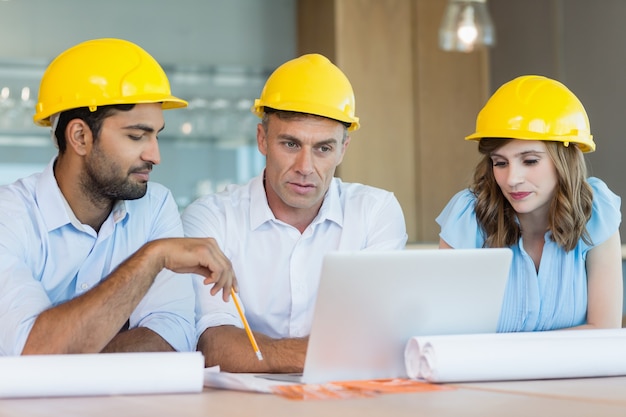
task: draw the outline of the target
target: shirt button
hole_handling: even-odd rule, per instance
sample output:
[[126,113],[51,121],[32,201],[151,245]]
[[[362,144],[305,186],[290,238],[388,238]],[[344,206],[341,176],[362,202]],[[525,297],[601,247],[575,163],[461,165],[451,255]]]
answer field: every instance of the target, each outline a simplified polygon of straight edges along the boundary
[[86,283],[82,283],[81,285],[81,289],[83,290],[87,290],[89,287],[90,286]]

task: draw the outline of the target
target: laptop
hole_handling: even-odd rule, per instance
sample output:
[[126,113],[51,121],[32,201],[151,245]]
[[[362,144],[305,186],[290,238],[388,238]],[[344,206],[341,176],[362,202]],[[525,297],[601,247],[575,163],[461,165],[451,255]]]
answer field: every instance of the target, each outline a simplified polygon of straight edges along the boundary
[[[404,351],[406,344],[411,337],[420,335],[494,333],[496,330],[512,258],[511,249],[495,248],[491,249],[424,249],[393,251],[332,252],[326,255],[323,261],[319,287],[303,373],[297,382],[310,383],[405,377]],[[295,382],[293,374],[284,379]],[[274,375],[271,380],[286,376]]]

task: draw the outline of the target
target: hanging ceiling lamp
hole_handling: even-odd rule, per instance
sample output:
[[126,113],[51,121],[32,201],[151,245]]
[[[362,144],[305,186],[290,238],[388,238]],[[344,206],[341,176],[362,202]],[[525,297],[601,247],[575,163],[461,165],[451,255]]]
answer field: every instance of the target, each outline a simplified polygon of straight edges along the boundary
[[495,30],[487,7],[486,0],[448,0],[448,4],[439,30],[439,44],[440,48],[446,51],[451,51],[470,52],[478,49],[495,45]]

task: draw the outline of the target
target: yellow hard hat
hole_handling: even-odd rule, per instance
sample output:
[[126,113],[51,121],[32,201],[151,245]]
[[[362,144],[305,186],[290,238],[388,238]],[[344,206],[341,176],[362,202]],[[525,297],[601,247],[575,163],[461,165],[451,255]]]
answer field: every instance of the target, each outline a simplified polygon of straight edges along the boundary
[[587,114],[580,100],[562,83],[546,77],[535,75],[524,75],[516,78],[502,85],[491,97],[478,115],[476,123],[476,132],[466,137],[465,140],[478,140],[482,138],[506,138],[563,142],[567,146],[571,143],[576,143],[583,152],[593,152],[595,147]]
[[35,114],[32,118],[36,124],[42,126],[50,126],[50,116],[63,111],[87,106],[94,112],[98,106],[121,104],[162,103],[163,109],[179,108],[187,106],[187,102],[171,95],[170,84],[164,71],[155,59],[144,50],[135,44],[125,40],[104,38],[92,40],[81,43],[66,50],[53,60],[45,71],[41,80]]
[[348,130],[353,131],[359,128],[359,119],[355,115],[355,100],[352,86],[343,72],[325,57],[319,54],[307,54],[284,63],[271,74],[262,90],[260,98],[256,99],[251,111],[261,118],[264,112],[264,106],[279,110],[292,111],[322,116],[350,124]]

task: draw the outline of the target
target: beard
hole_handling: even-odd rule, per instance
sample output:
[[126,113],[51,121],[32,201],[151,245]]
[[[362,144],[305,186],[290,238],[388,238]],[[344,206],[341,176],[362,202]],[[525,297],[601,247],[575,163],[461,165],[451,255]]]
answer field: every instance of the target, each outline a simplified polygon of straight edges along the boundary
[[152,169],[152,163],[147,163],[138,167],[134,167],[128,170],[129,171],[121,175],[122,169],[115,161],[109,159],[96,147],[86,165],[85,171],[80,181],[81,188],[89,198],[97,204],[102,203],[109,204],[113,201],[122,200],[132,200],[141,198],[147,193],[147,182],[133,182],[129,176],[132,172]]

